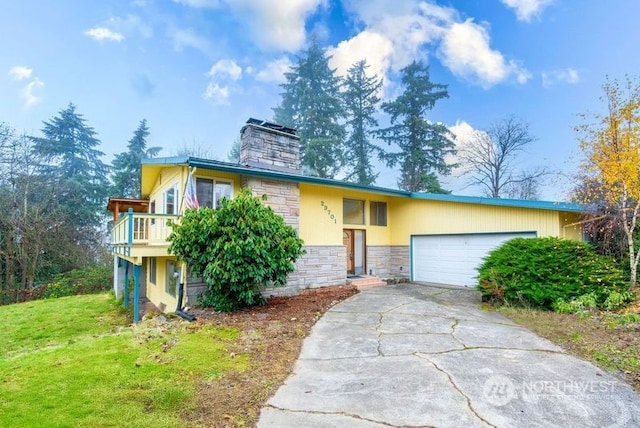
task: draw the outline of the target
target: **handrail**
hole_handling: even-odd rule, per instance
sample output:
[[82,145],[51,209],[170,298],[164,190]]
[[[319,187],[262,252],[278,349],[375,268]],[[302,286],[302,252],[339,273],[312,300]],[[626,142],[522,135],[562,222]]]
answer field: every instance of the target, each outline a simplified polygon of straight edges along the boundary
[[177,222],[178,216],[174,215],[160,214],[134,213],[130,211],[125,216],[121,216],[119,220],[115,223],[111,231],[111,245],[127,246],[138,245],[168,245],[167,238],[171,232],[171,227],[167,225],[169,219]]

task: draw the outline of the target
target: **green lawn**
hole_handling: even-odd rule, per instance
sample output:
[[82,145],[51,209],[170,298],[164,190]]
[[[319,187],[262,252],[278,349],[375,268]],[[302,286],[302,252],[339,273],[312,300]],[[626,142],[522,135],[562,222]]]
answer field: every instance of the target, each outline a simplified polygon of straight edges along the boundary
[[0,307],[0,317],[3,321],[0,348],[0,427],[61,427],[72,426],[95,427],[166,427],[183,426],[179,415],[194,408],[195,386],[204,380],[217,378],[229,370],[245,371],[248,362],[246,357],[233,355],[226,349],[240,333],[234,330],[189,323],[179,320],[148,320],[135,327],[128,326],[126,316],[119,311],[109,295],[83,295]]

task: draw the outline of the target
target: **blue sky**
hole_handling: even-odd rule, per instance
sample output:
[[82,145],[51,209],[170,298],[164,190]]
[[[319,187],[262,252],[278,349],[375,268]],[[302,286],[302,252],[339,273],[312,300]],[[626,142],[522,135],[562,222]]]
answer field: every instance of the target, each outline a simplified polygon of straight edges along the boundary
[[[460,130],[462,144],[466,130],[484,128],[511,113],[529,123],[532,134],[537,138],[521,161],[522,167],[544,165],[561,173],[541,190],[544,199],[564,199],[572,183],[562,175],[572,175],[581,158],[573,127],[579,123],[578,113],[601,110],[601,86],[606,77],[637,76],[640,65],[637,43],[640,38],[640,2],[633,0],[473,0],[429,1],[407,0],[105,0],[97,1],[75,0],[3,0],[0,7],[0,27],[3,33],[0,49],[0,120],[22,132],[38,134],[43,124],[72,101],[98,133],[108,163],[114,153],[122,152],[142,117],[147,119],[150,129],[149,145],[164,147],[162,155],[174,155],[181,147],[197,147],[223,160],[243,123],[250,117],[272,119],[271,108],[277,105],[284,72],[312,34],[332,52],[332,64],[340,73],[364,57],[385,81],[383,97],[398,95],[397,72],[415,58],[429,63],[433,82],[448,84],[450,98],[439,102],[428,117]],[[479,194],[477,189],[465,188],[463,179],[449,179],[446,184],[457,194]],[[395,187],[396,172],[381,167],[377,185]]]

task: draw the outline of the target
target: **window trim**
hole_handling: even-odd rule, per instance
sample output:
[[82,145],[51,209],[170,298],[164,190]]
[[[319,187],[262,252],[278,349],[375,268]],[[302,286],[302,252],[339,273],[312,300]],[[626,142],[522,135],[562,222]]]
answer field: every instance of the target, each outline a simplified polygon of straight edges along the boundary
[[[222,183],[230,185],[230,199],[234,198],[234,180],[227,178],[222,178],[214,176],[197,175],[193,178],[195,179],[196,195],[197,193],[197,188],[198,180],[208,180],[213,182],[212,195],[212,202],[214,206],[211,208],[217,209],[217,205],[219,205],[219,202],[215,200],[215,188],[217,183]],[[204,206],[200,200],[200,197],[199,200],[200,206]]]
[[[343,204],[342,208],[343,212],[343,224],[352,225],[356,225],[361,226],[366,225],[366,200],[362,199],[359,199],[343,197]],[[353,223],[349,222],[349,224],[346,220],[345,209],[345,202],[347,201],[351,201],[360,203],[362,207],[362,218],[361,222],[357,223]]]
[[[167,188],[163,193],[163,213],[170,215],[177,215],[179,207],[178,208],[179,194],[178,187],[177,183]],[[168,212],[168,193],[173,190],[174,194],[173,208],[172,213]]]
[[[388,223],[388,206],[387,202],[381,201],[369,201],[369,219],[370,225],[374,226],[387,227]],[[379,208],[376,209],[376,213],[375,217],[376,223],[374,223],[373,209],[374,205],[378,207],[384,206],[384,224],[380,224],[378,221],[379,215]]]

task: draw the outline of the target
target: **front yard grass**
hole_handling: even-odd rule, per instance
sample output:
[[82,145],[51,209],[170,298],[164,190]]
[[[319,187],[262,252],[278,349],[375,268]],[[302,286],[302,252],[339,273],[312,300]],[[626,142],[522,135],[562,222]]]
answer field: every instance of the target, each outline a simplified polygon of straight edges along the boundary
[[208,325],[197,325],[161,317],[145,321],[134,327],[127,327],[127,317],[114,306],[113,299],[107,295],[84,295],[0,307],[0,317],[3,321],[3,337],[0,346],[0,427],[86,426],[95,427],[173,427],[185,425],[181,416],[196,407],[196,389],[201,380],[219,377],[228,372],[243,372],[249,363],[246,355],[229,353],[228,347],[240,336],[238,330]]
[[546,311],[513,307],[503,307],[498,310],[512,320],[530,329],[540,335],[563,347],[568,352],[579,357],[586,359],[607,370],[621,373],[635,389],[640,392],[640,314],[636,313],[640,310],[640,304],[624,313],[609,313],[605,312],[595,313],[586,312],[581,314],[562,314]]

